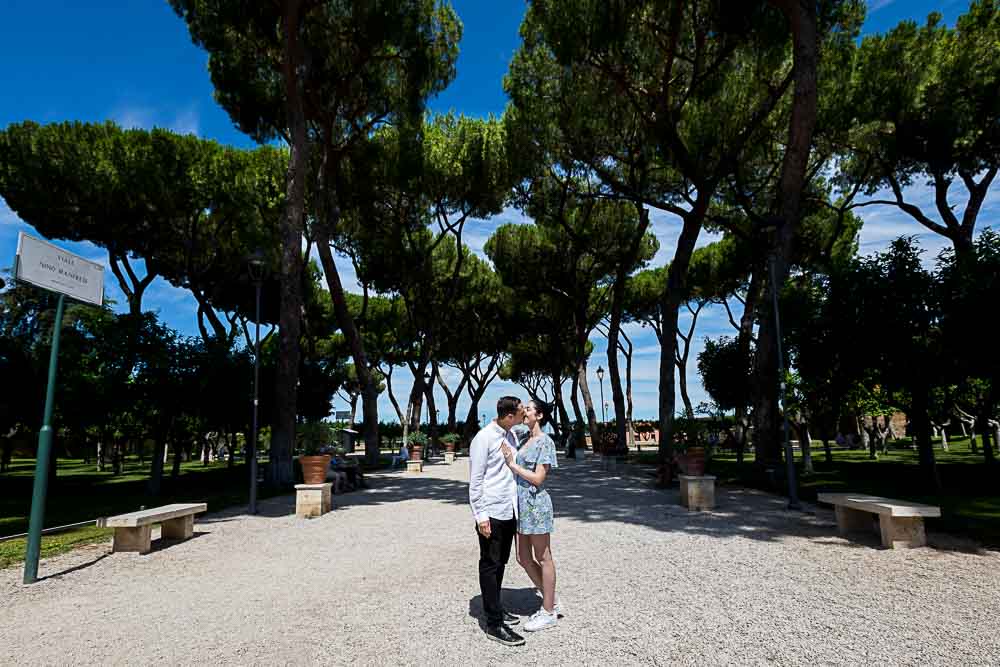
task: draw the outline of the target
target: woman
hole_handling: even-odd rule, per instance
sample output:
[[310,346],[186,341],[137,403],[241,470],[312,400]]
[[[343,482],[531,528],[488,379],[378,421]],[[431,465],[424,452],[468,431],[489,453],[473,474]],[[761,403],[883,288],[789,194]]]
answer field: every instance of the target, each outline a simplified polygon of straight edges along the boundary
[[505,443],[501,450],[517,481],[519,519],[517,541],[517,559],[543,597],[542,608],[528,620],[524,627],[526,631],[532,632],[555,626],[560,611],[555,598],[556,568],[551,552],[550,535],[553,530],[553,509],[551,500],[544,484],[551,468],[557,467],[555,442],[541,430],[548,420],[552,409],[542,401],[532,400],[525,409],[524,423],[530,430],[529,439],[514,453]]

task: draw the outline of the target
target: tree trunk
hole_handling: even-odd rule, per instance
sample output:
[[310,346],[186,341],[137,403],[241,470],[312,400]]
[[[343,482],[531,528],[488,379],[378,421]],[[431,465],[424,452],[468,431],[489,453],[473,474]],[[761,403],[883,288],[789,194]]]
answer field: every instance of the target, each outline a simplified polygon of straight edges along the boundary
[[712,184],[699,184],[698,196],[690,213],[685,217],[673,259],[668,268],[667,286],[661,299],[662,326],[659,381],[659,403],[658,407],[659,433],[658,454],[660,469],[658,481],[660,485],[669,484],[672,476],[668,467],[673,458],[674,415],[676,400],[676,388],[677,330],[679,309],[687,295],[687,275],[691,259],[709,203],[709,193],[715,190]]
[[[745,369],[749,369],[750,363],[750,348],[754,323],[754,317],[762,286],[762,271],[758,267],[753,269],[751,275],[747,291],[737,339],[738,358],[746,361]],[[734,412],[738,466],[743,464],[749,430],[748,397],[744,397],[737,405]],[[740,378],[740,382],[747,382],[750,378]]]
[[368,463],[373,465],[378,462],[380,451],[380,445],[378,431],[378,388],[372,381],[362,387],[363,426],[365,437],[365,458]]
[[349,425],[352,429],[356,420],[356,416],[357,402],[359,397],[359,393],[351,393],[349,402],[350,408],[350,421]]
[[479,422],[478,410],[482,392],[475,392],[471,397],[471,401],[463,429],[463,439],[466,443],[470,443],[478,431],[477,426]]
[[425,393],[428,409],[429,433],[429,447],[436,455],[439,447],[438,436],[437,410],[436,410],[433,392],[433,383],[429,382],[424,384]]
[[[328,231],[321,225],[317,225],[315,229],[316,245],[328,286],[338,324],[348,344],[361,390],[364,419],[365,456],[367,461],[376,462],[379,454],[378,419],[377,397],[378,389],[369,364],[363,341],[348,307],[345,292],[330,247]],[[399,416],[399,408],[390,391],[390,395]],[[334,223],[339,219],[331,212],[331,219]],[[391,384],[391,380],[387,379],[387,384]]]
[[302,311],[302,243],[305,209],[305,186],[309,161],[308,138],[298,71],[302,61],[302,50],[299,41],[300,1],[290,0],[285,3],[283,21],[283,80],[285,103],[291,141],[286,180],[286,208],[278,223],[281,245],[279,339],[276,367],[275,406],[269,455],[268,482],[272,488],[289,486],[294,482],[292,459],[297,411],[297,393],[300,353],[300,335]]
[[440,366],[436,361],[432,363],[433,374],[435,379],[445,395],[448,411],[447,432],[457,432],[457,404],[462,392],[469,380],[469,374],[464,372],[461,381],[453,393],[445,382],[440,371]]
[[155,442],[150,474],[149,489],[150,495],[155,496],[159,496],[161,492],[164,456],[166,447],[166,443],[162,437],[158,437]]
[[832,464],[833,462],[832,452],[829,438],[828,436],[824,436],[822,441],[824,450],[825,460],[826,464]]
[[563,439],[568,436],[570,428],[570,423],[568,414],[565,405],[562,389],[562,379],[554,375],[553,380],[553,403],[555,408],[556,414],[552,416],[553,425],[557,420],[559,424],[558,432]]
[[796,425],[802,454],[803,470],[803,474],[808,475],[814,474],[814,469],[811,451],[811,437],[808,422],[801,422]]
[[176,480],[180,474],[182,451],[181,443],[176,440],[173,443],[173,457],[171,475],[172,480]]
[[597,447],[600,436],[600,431],[587,381],[587,362],[585,358],[579,364],[578,369],[579,387],[583,397],[587,417],[587,421],[591,436],[591,444],[592,448]]
[[571,379],[571,384],[570,401],[574,412],[575,426],[570,437],[570,443],[567,449],[567,457],[575,459],[577,446],[583,446],[584,430],[583,426],[584,420],[578,397],[579,375],[577,372]]
[[618,447],[627,447],[628,442],[627,431],[629,421],[618,360],[620,327],[623,314],[628,271],[639,251],[644,236],[649,225],[649,213],[641,204],[637,204],[640,223],[627,249],[627,254],[618,265],[612,290],[612,299],[608,330],[607,356],[616,423],[616,434]]
[[631,342],[627,340],[628,344],[628,350],[625,354],[626,364],[626,389],[627,411],[626,423],[627,435],[627,445],[630,449],[634,444],[633,413],[634,408],[632,387],[632,349]]
[[991,464],[995,462],[995,457],[991,435],[991,430],[989,422],[989,414],[984,411],[984,406],[980,406],[980,413],[978,417],[977,429],[981,434],[984,459],[987,464]]
[[400,426],[404,423],[405,419],[404,415],[400,407],[392,386],[392,366],[389,366],[388,369],[384,374],[386,381],[387,394],[396,413]]
[[678,361],[678,383],[685,410],[685,415],[689,421],[693,422],[695,416],[692,403],[687,390],[686,369],[686,362]]
[[928,394],[929,390],[925,387],[912,387],[912,407],[914,413],[911,418],[911,422],[914,427],[914,440],[916,441],[919,461],[924,477],[932,492],[940,492],[941,484],[930,436],[928,413]]
[[[773,249],[773,277],[767,281],[776,292],[784,285],[788,273],[795,234],[800,222],[800,208],[817,112],[817,68],[818,50],[816,4],[799,2],[795,0],[771,0],[783,13],[789,25],[793,40],[794,93],[792,98],[788,140],[785,151],[777,196],[774,208],[779,214],[776,243]],[[758,463],[772,464],[780,460],[780,451],[778,398],[779,386],[777,350],[778,338],[774,311],[760,320],[755,371],[760,381],[755,419],[757,428],[755,433]]]

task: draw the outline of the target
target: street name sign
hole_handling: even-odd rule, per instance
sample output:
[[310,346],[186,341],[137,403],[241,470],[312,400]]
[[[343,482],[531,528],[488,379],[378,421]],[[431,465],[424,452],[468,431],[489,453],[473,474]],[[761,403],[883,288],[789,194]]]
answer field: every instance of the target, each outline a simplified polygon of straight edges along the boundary
[[83,302],[101,306],[103,302],[103,288],[104,268],[102,264],[88,260],[60,248],[48,242],[20,231],[18,241],[15,278],[39,287],[60,293]]

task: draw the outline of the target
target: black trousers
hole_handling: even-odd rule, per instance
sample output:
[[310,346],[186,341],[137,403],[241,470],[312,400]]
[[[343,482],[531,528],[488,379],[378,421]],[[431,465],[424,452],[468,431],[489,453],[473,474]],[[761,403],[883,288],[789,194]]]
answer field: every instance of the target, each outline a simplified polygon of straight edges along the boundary
[[503,618],[503,610],[500,597],[505,567],[508,561],[517,524],[516,519],[502,520],[490,518],[491,534],[489,538],[484,537],[477,531],[480,546],[479,577],[486,623],[492,627],[501,625]]

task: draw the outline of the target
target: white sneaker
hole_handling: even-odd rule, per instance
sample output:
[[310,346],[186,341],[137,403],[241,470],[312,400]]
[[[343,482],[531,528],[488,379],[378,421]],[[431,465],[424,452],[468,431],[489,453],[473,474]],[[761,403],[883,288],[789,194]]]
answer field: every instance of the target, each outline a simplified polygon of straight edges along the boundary
[[554,604],[553,611],[557,618],[561,618],[565,616],[561,604],[561,602],[557,600]]
[[524,630],[528,632],[536,632],[557,625],[557,615],[554,610],[551,614],[542,608],[524,624]]

